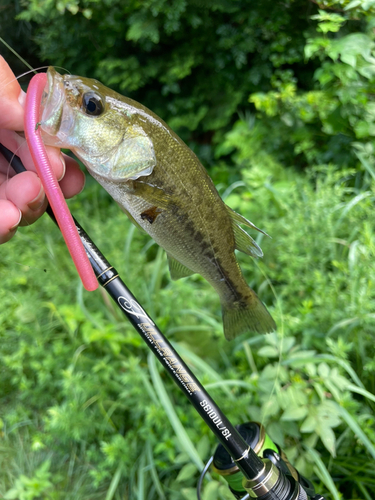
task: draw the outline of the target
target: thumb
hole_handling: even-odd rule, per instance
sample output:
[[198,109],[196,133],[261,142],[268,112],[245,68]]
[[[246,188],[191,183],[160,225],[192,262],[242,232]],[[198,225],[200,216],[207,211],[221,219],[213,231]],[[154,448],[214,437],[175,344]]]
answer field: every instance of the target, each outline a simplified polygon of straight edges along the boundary
[[0,128],[4,128],[19,131],[24,129],[23,123],[24,109],[23,110],[24,95],[25,95],[8,64],[2,56],[0,56]]

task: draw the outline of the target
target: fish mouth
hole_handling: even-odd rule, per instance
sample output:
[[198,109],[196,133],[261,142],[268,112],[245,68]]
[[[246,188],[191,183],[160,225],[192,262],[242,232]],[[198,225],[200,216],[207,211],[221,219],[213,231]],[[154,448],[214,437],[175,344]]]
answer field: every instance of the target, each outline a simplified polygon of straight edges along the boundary
[[[64,111],[66,100],[64,81],[64,77],[57,72],[54,68],[50,66],[47,72],[47,84],[45,88],[41,103],[42,111],[41,127],[43,134],[43,139],[46,144],[50,145],[63,146],[63,139],[71,124],[67,123],[66,114]],[[64,120],[64,127],[61,126]]]

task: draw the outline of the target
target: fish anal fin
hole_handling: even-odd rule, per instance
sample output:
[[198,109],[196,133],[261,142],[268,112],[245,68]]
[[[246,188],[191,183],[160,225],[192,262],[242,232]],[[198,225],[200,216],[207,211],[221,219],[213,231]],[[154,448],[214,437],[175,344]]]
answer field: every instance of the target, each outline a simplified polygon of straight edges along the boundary
[[224,333],[227,340],[231,340],[245,332],[262,333],[269,333],[276,330],[276,324],[264,305],[260,300],[256,294],[254,291],[246,302],[235,302],[227,304],[222,303],[222,310]]
[[167,254],[169,267],[171,278],[173,280],[178,280],[178,279],[192,275],[195,272],[190,269],[182,264],[174,258]]
[[226,207],[230,216],[232,220],[232,222],[234,222],[237,224],[242,224],[250,228],[254,229],[263,234],[266,236],[270,237],[267,233],[256,226],[250,221],[241,215],[236,212],[232,209],[226,205]]
[[232,222],[232,227],[235,239],[235,248],[244,253],[253,257],[263,257],[263,252],[259,246],[251,236],[234,222]]
[[258,228],[251,222],[230,208],[231,207],[226,206],[232,223],[232,227],[235,239],[235,247],[240,251],[248,255],[255,257],[262,257],[263,253],[260,247],[250,235],[238,225],[241,224],[245,225],[260,232],[265,235],[268,236],[264,231]]

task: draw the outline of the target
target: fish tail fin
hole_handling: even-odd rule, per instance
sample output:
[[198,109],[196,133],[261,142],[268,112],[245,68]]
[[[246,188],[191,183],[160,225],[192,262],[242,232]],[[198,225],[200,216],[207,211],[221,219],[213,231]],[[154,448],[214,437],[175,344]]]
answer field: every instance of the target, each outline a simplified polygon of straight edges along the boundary
[[269,333],[276,330],[276,324],[264,305],[260,300],[253,290],[246,300],[230,302],[222,302],[222,310],[224,333],[227,340],[231,340],[241,334],[246,332],[265,333]]

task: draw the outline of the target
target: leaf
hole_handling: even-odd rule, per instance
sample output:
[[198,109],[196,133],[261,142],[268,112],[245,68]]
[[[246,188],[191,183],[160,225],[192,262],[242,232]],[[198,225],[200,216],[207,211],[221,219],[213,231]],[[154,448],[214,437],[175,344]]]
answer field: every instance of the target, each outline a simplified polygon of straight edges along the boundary
[[337,408],[337,404],[333,401],[327,399],[318,405],[317,409],[318,417],[320,424],[324,427],[326,426],[334,428],[341,424],[340,413]]
[[329,376],[330,370],[329,366],[326,363],[322,362],[324,363],[320,363],[318,367],[318,373],[320,377],[325,378]]
[[316,351],[312,350],[307,350],[303,351],[299,351],[290,355],[287,359],[283,360],[282,363],[284,365],[290,365],[294,367],[304,366],[307,362],[317,362]]
[[351,33],[351,34],[333,41],[329,50],[329,56],[334,60],[340,57],[347,64],[353,67],[356,67],[357,56],[361,56],[365,59],[371,58],[371,50],[373,46],[373,41],[365,33]]
[[304,422],[300,428],[300,431],[303,433],[309,433],[315,431],[316,427],[318,424],[316,417],[316,416],[309,415]]
[[180,471],[176,479],[177,482],[182,482],[187,480],[193,477],[197,474],[197,469],[195,465],[191,463],[187,463],[189,464],[184,465]]
[[338,389],[334,382],[334,377],[330,377],[324,380],[324,383],[327,389],[334,399],[338,402],[340,402],[342,395],[340,390],[338,390]]
[[20,498],[19,497],[20,491],[18,487],[14,487],[9,490],[6,491],[4,497],[4,499],[8,500],[12,500]]
[[282,420],[291,421],[297,420],[301,420],[306,417],[306,416],[308,412],[308,408],[306,406],[302,406],[300,407],[290,407],[285,410],[281,418]]
[[211,444],[207,435],[204,435],[200,440],[197,445],[197,451],[202,460],[206,460],[207,457],[209,453]]
[[162,485],[159,478],[155,464],[151,442],[152,441],[148,440],[146,445],[146,449],[148,466],[151,470],[151,475],[153,482],[155,488],[161,500],[165,500],[166,498],[164,494]]
[[197,497],[196,490],[195,488],[182,488],[181,490],[184,500],[196,500]]
[[[218,490],[220,486],[220,483],[216,481],[210,481],[206,486],[204,492],[204,500],[218,500],[219,496],[218,495]],[[233,496],[230,497],[233,498]]]
[[275,398],[271,399],[268,399],[262,406],[262,419],[264,419],[277,414],[279,410],[279,406]]
[[319,9],[319,14],[311,16],[311,19],[319,21],[318,29],[324,33],[330,32],[337,32],[340,28],[342,24],[346,21],[346,18],[335,13],[331,13],[321,9]]
[[296,339],[293,337],[283,337],[280,342],[280,347],[283,353],[286,353],[290,351],[291,349],[295,344]]
[[[305,351],[301,353],[299,352],[294,356],[292,356],[288,359],[282,361],[282,365],[290,365],[294,367],[301,366],[307,363],[305,362],[318,363],[321,361],[326,361],[336,363],[344,368],[356,384],[364,389],[364,386],[358,376],[348,362],[337,357],[329,354],[316,354],[315,351]],[[303,356],[306,352],[307,356]],[[314,353],[314,355],[311,354]]]
[[343,10],[349,10],[357,7],[361,5],[362,4],[362,0],[353,0],[343,8],[345,9]]
[[322,441],[324,445],[334,458],[336,455],[336,438],[334,433],[331,427],[327,426],[319,427],[317,430],[317,432]]
[[265,346],[258,350],[258,355],[261,356],[269,358],[277,358],[279,355],[278,351],[275,347],[269,346]]

